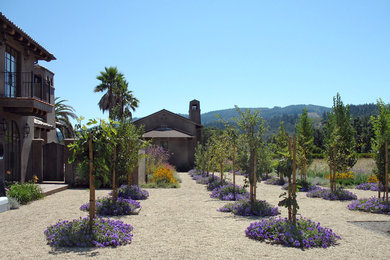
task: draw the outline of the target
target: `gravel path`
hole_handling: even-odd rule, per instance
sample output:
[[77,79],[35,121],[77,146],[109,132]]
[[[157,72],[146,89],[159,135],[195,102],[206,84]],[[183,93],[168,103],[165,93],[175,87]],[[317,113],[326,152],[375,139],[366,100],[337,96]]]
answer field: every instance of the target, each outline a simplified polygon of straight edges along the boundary
[[[124,216],[117,218],[134,226],[134,235],[132,244],[115,248],[72,248],[54,249],[47,245],[43,232],[47,226],[54,224],[60,219],[72,219],[88,215],[78,210],[80,205],[88,201],[88,190],[67,190],[47,197],[16,210],[0,213],[0,259],[75,259],[91,257],[99,259],[262,259],[279,259],[283,257],[290,259],[387,259],[390,254],[390,236],[386,234],[386,225],[375,229],[369,229],[352,221],[390,221],[390,216],[349,211],[346,206],[349,202],[328,201],[306,197],[303,192],[298,195],[300,208],[299,213],[332,229],[343,238],[337,246],[326,249],[314,249],[304,250],[259,242],[246,238],[244,232],[247,226],[256,219],[241,217],[236,217],[229,213],[220,213],[215,210],[226,203],[210,198],[205,186],[196,183],[185,173],[180,173],[182,187],[178,189],[149,189],[150,198],[141,202],[142,209],[139,215]],[[258,198],[266,200],[273,205],[277,205],[281,191],[279,186],[259,184],[257,192]],[[376,192],[352,190],[360,197],[375,196]],[[106,196],[109,190],[98,190],[97,196]],[[286,216],[286,210],[282,208],[282,217]],[[242,182],[242,177],[238,176],[238,183]]]

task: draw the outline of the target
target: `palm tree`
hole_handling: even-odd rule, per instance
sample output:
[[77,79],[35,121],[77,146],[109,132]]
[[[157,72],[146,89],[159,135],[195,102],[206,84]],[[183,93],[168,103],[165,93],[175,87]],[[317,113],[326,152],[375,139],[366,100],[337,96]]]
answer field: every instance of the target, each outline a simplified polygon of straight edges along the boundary
[[72,125],[70,121],[70,118],[74,119],[78,118],[77,117],[75,113],[75,109],[71,106],[64,103],[69,101],[68,100],[62,99],[60,101],[60,97],[56,97],[55,100],[55,117],[56,123],[57,123],[62,126],[59,128],[64,138],[74,137],[74,130]]
[[120,88],[124,81],[124,75],[118,72],[118,69],[115,67],[108,67],[110,68],[105,67],[105,71],[100,72],[100,76],[99,74],[96,78],[102,82],[99,85],[95,87],[94,92],[102,92],[107,91],[100,100],[98,104],[100,109],[104,112],[108,110],[109,112],[109,118],[112,119],[114,118],[113,110],[115,106],[116,102],[114,93]]
[[116,114],[116,119],[120,120],[124,118],[132,119],[132,114],[131,110],[134,111],[138,107],[139,101],[138,99],[134,97],[131,90],[128,90],[128,83],[127,81],[123,81],[123,83],[120,87],[116,93],[114,93],[116,101],[115,103],[119,105],[118,110]]

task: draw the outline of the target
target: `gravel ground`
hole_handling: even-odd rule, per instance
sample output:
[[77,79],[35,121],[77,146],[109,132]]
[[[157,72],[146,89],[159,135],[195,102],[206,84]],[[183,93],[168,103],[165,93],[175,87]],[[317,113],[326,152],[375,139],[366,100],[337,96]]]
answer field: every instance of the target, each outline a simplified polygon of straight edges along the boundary
[[[88,214],[79,210],[80,205],[88,201],[89,191],[73,189],[60,192],[15,210],[0,213],[0,259],[83,259],[89,257],[100,259],[241,259],[278,259],[282,258],[295,259],[388,259],[390,252],[390,236],[386,235],[388,225],[380,226],[381,221],[390,221],[390,216],[351,211],[346,207],[349,202],[328,201],[315,198],[307,198],[303,192],[298,195],[300,208],[299,213],[332,229],[342,238],[337,246],[325,249],[320,248],[304,250],[259,242],[246,238],[244,231],[248,225],[257,219],[245,217],[236,217],[229,213],[216,212],[216,208],[223,206],[225,202],[210,198],[205,186],[195,183],[187,173],[180,173],[183,185],[178,189],[149,189],[150,198],[141,202],[142,209],[139,215],[124,216],[117,218],[134,226],[134,235],[132,244],[114,248],[66,248],[54,249],[47,245],[43,232],[47,226],[54,224],[60,219],[70,220]],[[277,205],[281,191],[279,186],[259,184],[257,191],[258,199],[266,200],[273,205]],[[353,224],[354,221],[378,221],[375,229],[369,229],[365,226]],[[377,192],[353,190],[359,198],[375,196]],[[105,196],[109,190],[98,190],[96,196]],[[284,218],[287,212],[283,207],[281,211]],[[238,176],[238,183],[242,182],[242,176]]]

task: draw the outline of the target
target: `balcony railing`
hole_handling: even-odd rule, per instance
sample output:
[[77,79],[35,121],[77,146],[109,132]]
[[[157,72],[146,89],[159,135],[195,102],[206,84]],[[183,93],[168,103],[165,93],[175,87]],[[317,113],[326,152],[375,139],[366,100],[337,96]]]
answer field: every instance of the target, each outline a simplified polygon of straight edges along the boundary
[[0,87],[0,97],[9,97],[7,98],[19,97],[36,98],[42,101],[46,102],[50,104],[52,100],[51,101],[50,95],[51,87],[49,82],[36,75],[32,72],[2,72],[2,81],[0,84],[4,86],[4,91],[2,92]]

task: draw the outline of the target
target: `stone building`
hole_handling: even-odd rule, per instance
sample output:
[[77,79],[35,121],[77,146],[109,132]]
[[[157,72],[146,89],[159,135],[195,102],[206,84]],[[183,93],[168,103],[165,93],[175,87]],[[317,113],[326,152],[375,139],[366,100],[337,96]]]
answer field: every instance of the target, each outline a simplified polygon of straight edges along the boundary
[[8,19],[0,11],[0,176],[10,181],[19,181],[23,182],[32,179],[33,174],[42,180],[45,161],[43,159],[44,145],[56,142],[56,131],[54,107],[54,73],[39,65],[38,61],[48,61],[55,60],[54,56]]
[[202,129],[200,111],[200,102],[196,100],[192,100],[189,104],[189,118],[184,117],[164,109],[133,122],[136,126],[144,125],[145,134],[142,136],[148,140],[152,139],[152,143],[162,146],[172,154],[169,162],[176,167],[177,171],[186,171],[190,169],[194,166],[194,156],[195,148],[198,142],[201,142],[201,131]]

